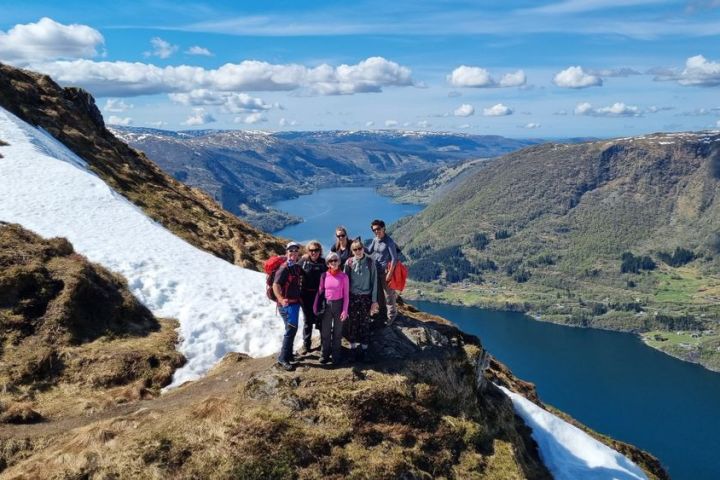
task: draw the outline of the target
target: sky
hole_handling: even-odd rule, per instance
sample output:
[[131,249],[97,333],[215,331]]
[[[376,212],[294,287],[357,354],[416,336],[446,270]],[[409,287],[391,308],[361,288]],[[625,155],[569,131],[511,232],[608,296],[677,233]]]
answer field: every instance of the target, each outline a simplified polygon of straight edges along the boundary
[[47,73],[63,86],[82,86],[93,94],[108,124],[169,129],[323,130],[398,129],[545,138],[629,136],[661,131],[720,129],[720,0],[562,0],[526,1],[414,0],[337,2],[333,1],[192,2],[153,0],[144,2],[0,0],[0,62]]

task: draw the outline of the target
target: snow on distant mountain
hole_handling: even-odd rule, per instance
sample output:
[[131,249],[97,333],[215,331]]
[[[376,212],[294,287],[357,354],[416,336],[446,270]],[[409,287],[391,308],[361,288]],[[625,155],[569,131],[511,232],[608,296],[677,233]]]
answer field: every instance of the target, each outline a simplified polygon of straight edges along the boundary
[[229,263],[190,245],[147,217],[140,209],[112,190],[88,168],[86,162],[45,132],[31,126],[0,107],[0,138],[9,145],[1,147],[3,158],[0,162],[0,220],[20,224],[46,237],[59,236],[69,238],[78,253],[126,277],[131,291],[158,317],[173,317],[179,321],[182,339],[179,349],[188,359],[186,366],[176,372],[173,385],[199,377],[228,352],[238,351],[256,355],[268,355],[278,350],[283,330],[282,323],[264,293],[264,275]]
[[405,173],[479,157],[492,157],[539,142],[535,140],[518,140],[495,136],[464,135],[428,132],[377,131],[282,132],[274,133],[234,130],[205,130],[174,132],[144,128],[114,126],[110,129],[116,136],[141,151],[176,179],[207,192],[226,209],[266,231],[274,231],[295,220],[267,207],[274,201],[295,197],[323,187],[391,182],[394,178]]

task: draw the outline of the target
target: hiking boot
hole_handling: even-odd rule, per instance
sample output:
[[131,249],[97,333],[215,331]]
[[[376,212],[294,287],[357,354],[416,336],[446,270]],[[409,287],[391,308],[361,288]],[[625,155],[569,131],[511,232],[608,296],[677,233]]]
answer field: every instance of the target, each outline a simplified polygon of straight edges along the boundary
[[304,356],[309,354],[312,350],[310,345],[303,345],[299,351],[299,355]]
[[320,359],[320,363],[324,365],[330,363],[331,359],[328,357],[323,357]]
[[286,361],[278,361],[277,364],[278,367],[286,371],[294,371],[295,367],[288,362]]

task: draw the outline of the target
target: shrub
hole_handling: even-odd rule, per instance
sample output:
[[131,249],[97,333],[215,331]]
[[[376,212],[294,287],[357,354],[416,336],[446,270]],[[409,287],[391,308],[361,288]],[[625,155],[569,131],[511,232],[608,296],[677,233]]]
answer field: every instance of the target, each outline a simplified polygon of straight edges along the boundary
[[504,229],[500,230],[495,232],[495,239],[499,240],[504,239],[510,238],[511,234],[508,230]]
[[490,242],[486,234],[484,233],[476,233],[471,241],[471,246],[479,250],[484,250]]
[[622,262],[621,265],[621,273],[640,273],[641,270],[654,270],[657,266],[655,262],[648,256],[636,256],[629,252],[624,252],[621,257]]
[[677,247],[672,255],[667,252],[661,252],[657,254],[658,258],[668,265],[674,267],[679,267],[684,265],[692,261],[697,258],[696,254],[692,251],[681,247]]

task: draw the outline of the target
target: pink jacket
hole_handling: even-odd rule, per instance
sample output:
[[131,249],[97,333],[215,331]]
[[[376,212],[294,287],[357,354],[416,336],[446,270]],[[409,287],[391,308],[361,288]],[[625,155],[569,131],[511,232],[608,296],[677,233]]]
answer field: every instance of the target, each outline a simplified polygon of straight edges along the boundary
[[329,271],[323,274],[325,280],[320,283],[318,292],[315,299],[313,311],[317,313],[319,296],[324,293],[327,301],[336,300],[343,300],[342,314],[348,315],[349,301],[349,277],[344,273],[339,271],[334,275]]

